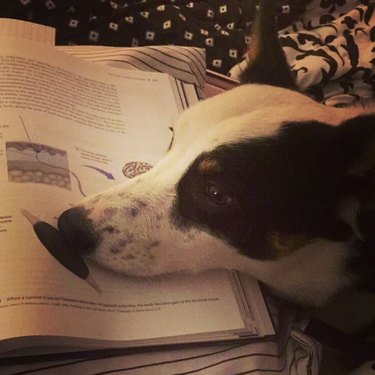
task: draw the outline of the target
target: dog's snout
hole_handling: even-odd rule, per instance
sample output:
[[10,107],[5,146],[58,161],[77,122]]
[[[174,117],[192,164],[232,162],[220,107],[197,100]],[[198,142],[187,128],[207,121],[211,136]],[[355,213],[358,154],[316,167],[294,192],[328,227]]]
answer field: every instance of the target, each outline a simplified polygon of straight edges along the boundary
[[98,237],[95,233],[92,222],[88,217],[88,211],[81,207],[74,207],[63,212],[58,219],[58,227],[61,234],[68,244],[76,251],[82,254],[89,254],[94,252],[98,242]]

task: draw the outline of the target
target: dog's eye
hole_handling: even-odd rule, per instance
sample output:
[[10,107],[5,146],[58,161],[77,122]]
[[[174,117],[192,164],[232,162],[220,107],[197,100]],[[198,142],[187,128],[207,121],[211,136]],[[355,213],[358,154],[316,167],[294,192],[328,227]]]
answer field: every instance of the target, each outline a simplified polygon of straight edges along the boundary
[[220,191],[220,189],[217,185],[210,183],[212,184],[207,184],[205,187],[205,195],[214,203],[221,206],[231,204],[233,200],[232,198]]

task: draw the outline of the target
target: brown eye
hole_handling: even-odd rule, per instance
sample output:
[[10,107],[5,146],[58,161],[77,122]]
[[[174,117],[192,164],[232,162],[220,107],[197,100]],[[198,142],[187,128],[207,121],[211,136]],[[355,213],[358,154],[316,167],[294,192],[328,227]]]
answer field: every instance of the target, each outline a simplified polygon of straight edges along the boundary
[[209,184],[205,186],[205,195],[214,203],[221,206],[226,205],[232,203],[232,198],[228,196],[221,192],[219,187],[217,185],[213,184]]

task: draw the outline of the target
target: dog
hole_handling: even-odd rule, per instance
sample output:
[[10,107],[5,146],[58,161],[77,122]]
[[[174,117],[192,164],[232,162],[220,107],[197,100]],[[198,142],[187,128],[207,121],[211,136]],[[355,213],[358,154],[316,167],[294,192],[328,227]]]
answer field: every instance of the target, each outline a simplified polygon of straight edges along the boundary
[[375,118],[375,105],[340,108],[327,107],[298,92],[277,37],[273,0],[263,0],[253,28],[251,42],[247,55],[249,63],[242,75],[242,85],[229,91],[198,103],[181,114],[173,128],[173,138],[169,151],[155,167],[146,173],[86,199],[60,215],[57,225],[63,237],[74,248],[110,270],[128,275],[149,276],[178,272],[197,272],[213,268],[234,269],[251,274],[281,296],[297,303],[318,306],[324,304],[343,290],[354,288],[375,292]]

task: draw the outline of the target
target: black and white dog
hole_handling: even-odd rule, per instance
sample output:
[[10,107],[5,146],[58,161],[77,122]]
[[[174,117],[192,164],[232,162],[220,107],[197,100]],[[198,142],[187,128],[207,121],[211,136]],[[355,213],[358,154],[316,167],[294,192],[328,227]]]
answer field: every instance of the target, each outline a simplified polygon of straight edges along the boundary
[[274,13],[271,0],[264,0],[248,52],[249,64],[243,75],[243,85],[197,104],[182,114],[174,126],[174,135],[170,150],[159,164],[146,173],[97,195],[89,197],[59,217],[59,230],[70,244],[108,269],[125,274],[148,276],[174,272],[196,272],[212,268],[235,269],[249,273],[282,295],[296,302],[321,305],[344,288],[356,287],[375,292],[375,107],[329,108],[296,91],[274,28]]

